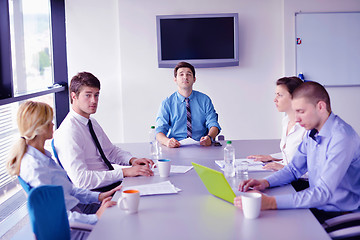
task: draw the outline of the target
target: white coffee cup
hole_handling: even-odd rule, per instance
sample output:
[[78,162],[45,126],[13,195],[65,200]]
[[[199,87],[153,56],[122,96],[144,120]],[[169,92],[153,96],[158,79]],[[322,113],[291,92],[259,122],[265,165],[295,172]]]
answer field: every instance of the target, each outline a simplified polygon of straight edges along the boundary
[[258,217],[260,213],[261,207],[261,201],[262,195],[259,193],[258,193],[252,192],[254,193],[242,193],[241,197],[242,203],[243,215],[244,213],[245,218],[250,219],[254,219]]
[[153,165],[152,169],[154,169],[156,165],[159,170],[160,177],[168,177],[170,173],[171,165],[171,160],[167,159],[159,159],[156,164]]
[[138,210],[139,203],[140,199],[140,193],[138,190],[132,189],[130,190],[124,190],[122,193],[122,195],[118,200],[117,204],[120,209],[125,210],[126,213],[132,214],[137,212]]

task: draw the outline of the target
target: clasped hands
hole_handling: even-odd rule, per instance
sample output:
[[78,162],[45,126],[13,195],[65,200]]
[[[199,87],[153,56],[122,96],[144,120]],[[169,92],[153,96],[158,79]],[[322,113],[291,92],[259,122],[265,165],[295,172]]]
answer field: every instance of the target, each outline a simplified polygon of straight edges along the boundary
[[[171,139],[168,139],[165,145],[170,148],[176,148],[181,146],[180,142],[174,138],[169,138]],[[205,146],[209,146],[213,143],[212,142],[209,136],[204,136],[200,138],[200,145]]]

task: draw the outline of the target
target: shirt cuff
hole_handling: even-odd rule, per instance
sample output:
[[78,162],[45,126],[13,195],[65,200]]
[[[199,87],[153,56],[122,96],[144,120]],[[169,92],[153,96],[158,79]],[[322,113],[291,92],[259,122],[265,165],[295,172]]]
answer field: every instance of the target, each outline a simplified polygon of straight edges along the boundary
[[294,204],[293,203],[293,198],[292,194],[286,194],[284,195],[279,195],[275,196],[277,207],[277,209],[290,209],[295,208]]

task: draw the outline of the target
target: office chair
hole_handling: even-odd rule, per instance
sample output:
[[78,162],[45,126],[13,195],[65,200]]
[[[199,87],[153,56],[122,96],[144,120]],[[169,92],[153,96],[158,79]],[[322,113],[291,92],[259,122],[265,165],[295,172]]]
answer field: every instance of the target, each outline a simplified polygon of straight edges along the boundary
[[44,185],[32,189],[29,193],[27,206],[28,206],[29,215],[33,231],[35,235],[37,240],[48,239],[70,239],[70,228],[64,200],[64,195],[63,190],[61,186]]
[[323,226],[328,233],[331,238],[334,239],[360,239],[360,209],[355,212],[343,215],[326,220],[323,224]]
[[54,155],[54,156],[58,162],[61,167],[62,167],[62,164],[61,164],[57,153],[54,145],[54,139],[51,140],[51,145]]
[[18,175],[18,180],[24,191],[25,191],[26,195],[28,195],[28,194],[32,188],[32,187],[19,176]]

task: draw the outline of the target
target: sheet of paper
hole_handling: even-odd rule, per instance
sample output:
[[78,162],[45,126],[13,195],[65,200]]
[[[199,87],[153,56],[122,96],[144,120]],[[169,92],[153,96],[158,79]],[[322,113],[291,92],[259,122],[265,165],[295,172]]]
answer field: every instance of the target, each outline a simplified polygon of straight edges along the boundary
[[[260,162],[256,162],[252,159],[235,159],[235,165],[240,163],[241,161],[245,161],[249,162],[249,167],[248,171],[269,171],[269,170],[261,168],[264,166],[264,163]],[[225,160],[215,160],[215,163],[223,170],[225,162],[223,161]]]
[[191,138],[188,138],[184,139],[180,141],[179,141],[181,145],[199,145],[200,143],[200,142],[195,140]]
[[[183,174],[187,172],[193,168],[193,166],[185,166],[175,165],[171,165],[171,167],[170,172],[173,173],[181,173]],[[158,167],[153,170],[154,174],[155,175],[159,175]]]
[[185,173],[192,169],[194,167],[192,166],[185,166],[175,165],[171,165],[171,169],[170,172],[173,173]]
[[175,194],[182,190],[176,187],[169,181],[163,181],[165,182],[156,183],[152,184],[138,185],[124,188],[124,190],[132,189],[136,189],[140,191],[140,196],[150,195],[169,194]]

